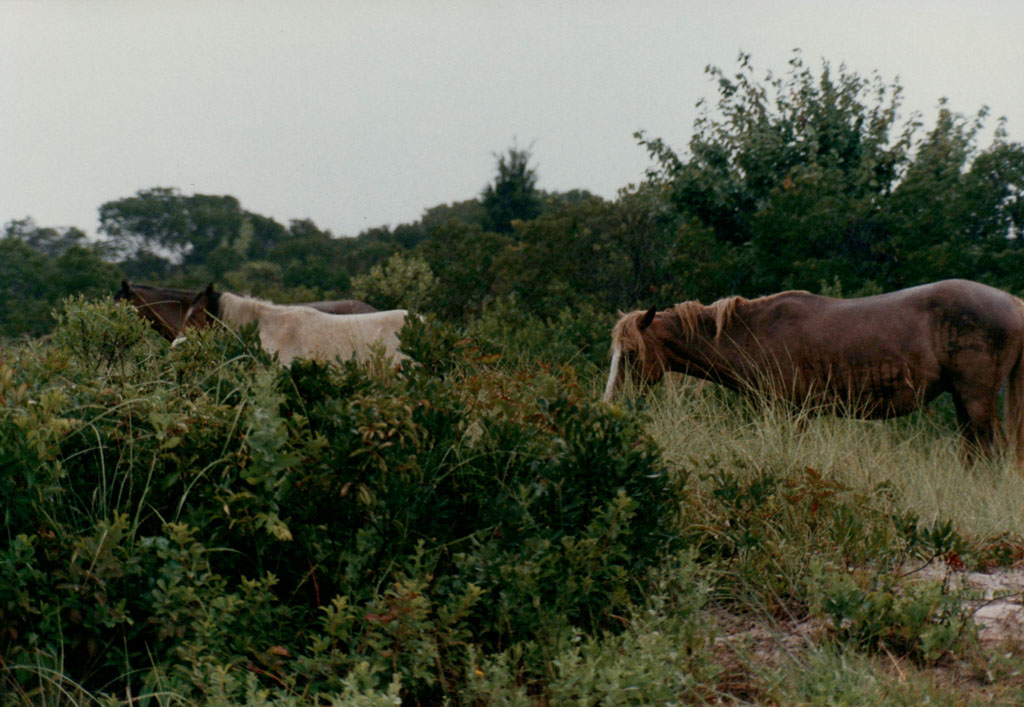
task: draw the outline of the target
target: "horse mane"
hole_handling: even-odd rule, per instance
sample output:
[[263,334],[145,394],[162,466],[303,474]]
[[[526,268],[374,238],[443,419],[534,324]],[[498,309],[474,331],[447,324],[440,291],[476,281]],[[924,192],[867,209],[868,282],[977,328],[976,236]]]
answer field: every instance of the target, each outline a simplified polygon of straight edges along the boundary
[[688,301],[676,304],[673,309],[677,316],[683,334],[687,341],[692,341],[699,331],[699,322],[701,315],[710,315],[714,321],[715,329],[713,339],[718,339],[721,333],[731,322],[738,307],[752,301],[740,296],[733,296],[717,300],[709,305],[703,305],[698,301]]
[[[699,300],[687,301],[675,304],[670,310],[676,314],[682,334],[687,342],[691,342],[699,335],[701,317],[710,316],[714,323],[714,331],[713,340],[717,340],[725,329],[732,323],[738,309],[745,306],[766,303],[782,296],[794,294],[810,294],[805,291],[794,290],[763,296],[752,300],[738,295],[720,299],[708,305],[703,305]],[[642,358],[646,351],[646,345],[639,324],[646,311],[638,310],[623,315],[613,328],[612,335],[613,347],[617,345],[621,349],[635,350]]]
[[[739,303],[748,301],[741,297],[735,296],[720,300],[706,306],[698,301],[687,301],[675,304],[671,310],[676,314],[684,338],[689,342],[697,336],[701,316],[709,312],[715,320],[715,338],[732,318]],[[645,310],[637,310],[622,315],[612,330],[612,346],[624,350],[636,351],[641,358],[645,356],[647,346],[639,324],[646,313]]]
[[255,297],[239,295],[220,291],[216,296],[215,307],[210,308],[212,313],[219,318],[234,324],[246,324],[258,319],[260,314],[268,310],[272,312],[286,312],[291,311],[299,305],[281,305]]
[[142,284],[129,284],[130,290],[143,290],[166,296],[172,296],[178,298],[187,298],[195,296],[196,291],[176,288],[161,287]]

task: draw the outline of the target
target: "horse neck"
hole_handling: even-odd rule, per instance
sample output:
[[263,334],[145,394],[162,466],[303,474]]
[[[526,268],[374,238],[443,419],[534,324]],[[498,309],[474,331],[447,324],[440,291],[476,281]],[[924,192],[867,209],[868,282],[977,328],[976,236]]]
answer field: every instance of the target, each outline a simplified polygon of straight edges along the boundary
[[168,340],[172,340],[177,334],[185,307],[181,302],[172,297],[161,296],[158,291],[151,288],[138,289],[132,288],[130,296],[130,300],[138,313],[145,319],[149,321],[152,327]]
[[263,303],[251,298],[234,295],[230,293],[219,293],[217,305],[217,316],[225,322],[234,326],[239,326],[251,323],[259,318]]
[[666,358],[666,365],[670,369],[713,380],[728,385],[735,383],[746,376],[751,367],[750,355],[745,352],[745,343],[750,337],[741,315],[733,306],[726,316],[712,305],[686,315],[661,317],[652,324],[647,346],[656,346]]

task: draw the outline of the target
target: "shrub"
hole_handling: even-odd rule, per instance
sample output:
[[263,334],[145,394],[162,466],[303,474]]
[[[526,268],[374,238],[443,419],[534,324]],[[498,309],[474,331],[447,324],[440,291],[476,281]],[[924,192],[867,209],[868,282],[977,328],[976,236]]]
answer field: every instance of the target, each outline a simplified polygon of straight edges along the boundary
[[115,302],[112,307],[109,301],[87,301],[79,297],[70,297],[63,300],[61,307],[52,313],[58,323],[53,334],[55,345],[77,359],[78,363],[88,372],[99,366],[107,370],[118,368],[124,373],[124,368],[128,363],[137,361],[136,357],[143,349],[143,343],[149,326],[135,314],[133,306],[125,302]]
[[643,419],[582,398],[572,376],[497,368],[445,325],[411,321],[406,348],[424,360],[382,377],[371,365],[298,362],[283,370],[259,349],[254,329],[196,331],[174,349],[146,335],[129,309],[107,302],[67,302],[51,347],[18,350],[19,368],[0,368],[0,470],[5,506],[0,554],[0,649],[7,667],[0,679],[16,693],[28,695],[41,670],[60,677],[49,685],[73,685],[95,696],[168,694],[183,701],[233,702],[267,689],[296,700],[331,701],[359,694],[370,700],[396,695],[433,703],[464,688],[467,649],[487,656],[516,645],[530,683],[543,684],[561,637],[622,632],[622,620],[642,598],[649,572],[673,546],[671,489],[657,450],[643,433]]
[[489,308],[467,326],[466,333],[485,353],[500,355],[506,364],[515,367],[535,366],[546,367],[572,365],[582,376],[590,377],[607,365],[611,331],[615,317],[586,305],[563,309],[543,318],[532,314],[521,307],[515,297],[497,299]]
[[352,289],[355,297],[366,301],[381,309],[390,309],[403,308],[418,312],[431,311],[439,285],[438,280],[426,262],[418,257],[395,253],[382,264],[373,266],[367,274],[356,276],[352,281]]

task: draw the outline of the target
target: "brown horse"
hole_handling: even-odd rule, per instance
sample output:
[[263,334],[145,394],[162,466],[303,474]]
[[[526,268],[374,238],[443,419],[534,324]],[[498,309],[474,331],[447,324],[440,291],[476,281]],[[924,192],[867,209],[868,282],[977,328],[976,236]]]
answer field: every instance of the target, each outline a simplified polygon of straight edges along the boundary
[[[185,316],[189,308],[200,294],[200,291],[155,287],[130,283],[123,279],[121,287],[114,295],[115,300],[126,300],[135,305],[137,313],[149,322],[153,328],[170,341],[178,337],[187,323],[192,326],[202,327],[206,325],[205,312],[197,312],[186,321]],[[329,314],[354,314],[376,312],[376,308],[362,301],[349,299],[343,300],[308,302],[295,305],[310,307]]]
[[151,327],[171,342],[179,335],[183,327],[184,316],[198,292],[178,289],[152,287],[144,285],[131,285],[127,280],[123,280],[120,288],[114,295],[114,300],[126,300],[134,305],[139,316],[150,322]]
[[1003,383],[1008,383],[1004,416],[1007,435],[1016,448],[1019,462],[1024,463],[1024,301],[992,287],[965,280],[948,280],[881,295],[845,300],[798,292],[786,292],[752,300],[734,296],[706,306],[688,301],[664,311],[636,311],[622,316],[612,332],[612,363],[604,398],[610,400],[627,369],[643,383],[655,384],[666,370],[679,371],[744,391],[758,391],[798,403],[808,402],[830,406],[835,410],[874,419],[908,414],[946,391],[952,395],[967,453],[975,449],[987,454],[993,450],[998,433],[997,397]]

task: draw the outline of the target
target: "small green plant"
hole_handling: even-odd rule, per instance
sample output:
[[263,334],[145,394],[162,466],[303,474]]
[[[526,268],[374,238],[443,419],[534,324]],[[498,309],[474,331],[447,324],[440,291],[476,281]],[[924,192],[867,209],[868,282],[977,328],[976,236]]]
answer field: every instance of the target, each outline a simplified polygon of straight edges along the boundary
[[696,461],[684,470],[691,491],[682,504],[681,529],[684,540],[721,568],[721,591],[736,601],[742,598],[770,611],[788,611],[806,604],[807,555],[823,558],[838,565],[886,564],[902,550],[890,517],[874,508],[865,496],[827,478],[811,467],[787,472],[750,466],[744,459],[735,458],[727,461],[711,458],[698,465]]
[[[782,705],[870,705],[875,707],[930,705],[954,706],[972,702],[969,691],[963,691],[943,682],[929,667],[918,667],[911,663],[877,660],[853,647],[827,643],[820,646],[811,646],[799,654],[787,656],[780,669],[767,681],[765,701]],[[982,703],[990,701],[982,696]],[[894,664],[898,666],[898,670],[891,669]]]
[[894,576],[883,573],[829,571],[819,569],[813,578],[813,611],[830,620],[830,625],[837,638],[871,650],[888,650],[900,655],[906,655],[923,663],[933,663],[976,641],[977,629],[972,620],[964,591],[950,591],[940,582],[897,582]]

